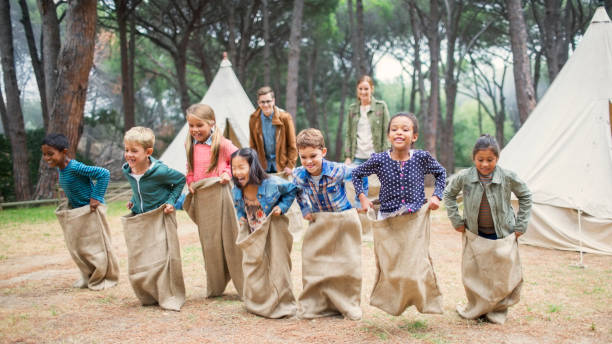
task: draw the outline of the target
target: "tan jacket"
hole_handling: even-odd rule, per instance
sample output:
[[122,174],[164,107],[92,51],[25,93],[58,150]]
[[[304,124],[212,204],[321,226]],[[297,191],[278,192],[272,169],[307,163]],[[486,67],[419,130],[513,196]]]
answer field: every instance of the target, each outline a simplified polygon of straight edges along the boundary
[[[291,115],[287,112],[275,106],[272,119],[272,123],[276,128],[276,168],[279,173],[286,167],[295,168],[298,155],[296,144],[296,136],[294,124]],[[260,116],[261,109],[258,107],[254,113],[250,117],[249,121],[250,147],[256,150],[262,167],[266,170],[267,166],[264,144],[263,133]]]

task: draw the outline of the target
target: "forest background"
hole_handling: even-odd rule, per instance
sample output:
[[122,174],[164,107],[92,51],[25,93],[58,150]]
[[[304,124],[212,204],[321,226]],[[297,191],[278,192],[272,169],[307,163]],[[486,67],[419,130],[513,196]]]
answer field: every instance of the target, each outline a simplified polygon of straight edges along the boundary
[[312,126],[323,130],[331,159],[340,161],[348,106],[356,100],[356,81],[363,73],[375,76],[375,96],[388,104],[390,112],[409,111],[417,114],[420,124],[418,147],[431,151],[449,171],[471,165],[471,145],[481,133],[493,133],[502,145],[512,138],[567,60],[584,33],[597,6],[604,5],[610,14],[612,0],[601,1],[561,0],[366,0],[222,0],[92,0],[70,1],[36,0],[0,0],[0,50],[2,57],[0,108],[3,133],[0,137],[0,191],[3,201],[54,198],[57,173],[41,161],[40,142],[47,132],[65,132],[73,147],[71,154],[83,162],[110,168],[113,180],[121,180],[122,133],[136,124],[153,128],[157,136],[155,156],[159,156],[185,122],[184,109],[203,98],[225,51],[251,102],[256,103],[255,90],[266,84],[275,89],[277,105],[294,114],[297,130]]

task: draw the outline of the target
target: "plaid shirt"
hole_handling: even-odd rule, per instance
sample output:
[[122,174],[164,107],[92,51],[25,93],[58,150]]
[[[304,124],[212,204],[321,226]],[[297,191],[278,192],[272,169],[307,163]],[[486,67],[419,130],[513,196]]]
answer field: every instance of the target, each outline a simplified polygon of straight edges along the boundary
[[296,199],[304,216],[313,212],[340,212],[351,208],[351,205],[346,195],[345,186],[345,181],[350,181],[352,169],[348,167],[344,164],[332,162],[323,159],[321,177],[318,184],[318,189],[315,185],[313,180],[304,167],[296,168],[293,173],[294,178],[293,182],[298,188]]

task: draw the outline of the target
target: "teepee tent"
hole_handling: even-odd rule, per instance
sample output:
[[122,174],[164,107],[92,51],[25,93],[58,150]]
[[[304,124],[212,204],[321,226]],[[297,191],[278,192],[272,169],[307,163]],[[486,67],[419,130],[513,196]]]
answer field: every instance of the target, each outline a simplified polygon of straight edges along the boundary
[[499,162],[500,166],[513,170],[527,183],[533,194],[533,209],[527,233],[521,237],[520,242],[543,247],[612,255],[612,24],[604,8],[600,7],[596,12],[588,29],[574,52],[522,127],[502,151]]
[[[254,108],[234,72],[228,59],[225,56],[220,65],[220,67],[203,99],[199,103],[210,105],[215,113],[217,128],[238,147],[249,147],[249,115],[254,112]],[[187,122],[164,152],[160,158],[165,164],[176,170],[186,173],[186,162],[185,143],[188,132],[188,125]]]

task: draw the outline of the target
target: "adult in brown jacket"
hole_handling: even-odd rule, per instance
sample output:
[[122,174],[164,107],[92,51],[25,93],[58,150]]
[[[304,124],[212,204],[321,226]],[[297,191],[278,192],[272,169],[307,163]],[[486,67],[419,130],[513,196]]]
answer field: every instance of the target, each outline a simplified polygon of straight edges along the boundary
[[283,172],[287,175],[291,175],[292,171],[296,164],[298,154],[297,153],[295,130],[291,114],[275,106],[274,92],[270,87],[264,86],[257,91],[257,99],[258,107],[250,117],[249,123],[250,139],[250,147],[256,150],[261,164],[265,171],[269,173]]

